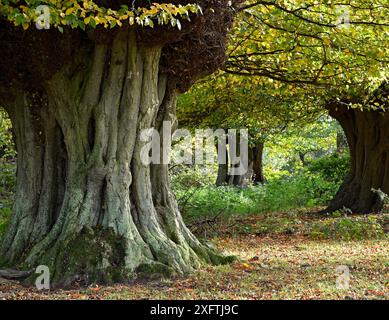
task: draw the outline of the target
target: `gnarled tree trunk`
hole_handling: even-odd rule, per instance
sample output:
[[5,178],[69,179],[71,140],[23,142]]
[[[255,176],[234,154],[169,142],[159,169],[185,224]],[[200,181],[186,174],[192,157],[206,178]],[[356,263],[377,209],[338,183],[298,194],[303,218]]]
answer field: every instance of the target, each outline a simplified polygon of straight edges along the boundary
[[138,44],[133,31],[124,30],[117,33],[111,44],[94,44],[93,55],[83,50],[42,86],[42,91],[32,93],[19,90],[2,102],[10,114],[14,128],[18,153],[17,192],[12,220],[0,250],[0,265],[29,269],[43,264],[50,268],[53,286],[65,286],[79,280],[85,283],[123,281],[141,273],[147,276],[184,274],[205,263],[220,263],[225,259],[198,241],[186,227],[179,212],[174,196],[170,192],[166,165],[146,165],[141,158],[141,151],[147,143],[140,140],[142,130],[158,126],[158,121],[174,114],[175,92],[169,88],[166,77],[159,72],[161,46],[145,47]]
[[345,132],[350,150],[351,158],[351,166],[349,174],[336,196],[327,209],[330,212],[345,208],[350,209],[356,213],[369,213],[381,211],[384,203],[382,195],[372,191],[374,189],[389,194],[389,115],[387,112],[373,111],[362,111],[355,109],[349,109],[342,106],[338,108],[330,108],[330,115],[339,121]]

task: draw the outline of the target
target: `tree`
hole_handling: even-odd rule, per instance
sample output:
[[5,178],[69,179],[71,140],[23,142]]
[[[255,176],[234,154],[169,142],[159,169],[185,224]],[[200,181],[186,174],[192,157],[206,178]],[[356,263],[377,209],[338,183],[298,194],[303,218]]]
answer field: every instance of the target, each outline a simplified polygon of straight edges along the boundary
[[[224,64],[226,33],[232,22],[234,10],[229,1],[197,1],[197,5],[184,1],[158,1],[151,5],[146,1],[133,1],[133,8],[126,5],[127,1],[16,1],[1,0],[0,5],[1,28],[0,103],[10,116],[14,130],[18,159],[16,200],[11,222],[0,250],[0,265],[30,270],[38,265],[49,265],[53,286],[65,286],[79,280],[83,283],[121,281],[139,275],[150,276],[184,274],[205,263],[220,263],[228,259],[221,256],[195,238],[185,225],[169,187],[167,165],[146,165],[141,158],[141,150],[148,143],[139,139],[143,129],[160,128],[163,119],[174,121],[175,103],[178,94],[187,90],[196,80],[213,72]],[[37,14],[49,10],[50,30],[38,30],[33,27],[35,20],[44,25]]]
[[[264,81],[278,81],[302,87],[312,86],[322,98],[322,102],[316,107],[325,109],[340,122],[345,131],[351,150],[351,172],[361,177],[348,179],[327,211],[332,211],[346,207],[358,213],[373,212],[382,209],[383,201],[372,189],[387,190],[389,176],[386,174],[387,166],[384,156],[388,151],[388,136],[383,128],[389,126],[387,114],[384,113],[387,96],[383,97],[374,108],[364,100],[388,78],[388,23],[389,7],[384,0],[326,1],[253,1],[245,4],[242,8],[242,20],[235,28],[228,61],[225,68],[226,72],[238,75],[254,77],[262,77]],[[354,107],[350,107],[351,101],[355,102]],[[378,147],[380,155],[375,154]]]
[[[354,212],[363,213],[378,212],[383,209],[385,197],[382,193],[389,194],[389,159],[388,155],[389,141],[389,105],[388,101],[389,93],[389,87],[387,83],[383,83],[366,101],[361,101],[360,103],[337,100],[328,106],[330,115],[339,121],[344,130],[350,150],[351,158],[351,164],[350,173],[343,184],[327,210],[332,211],[338,210],[344,208],[350,209]],[[350,108],[345,108],[346,104]]]
[[[180,125],[191,128],[211,128],[215,130],[220,128],[247,129],[249,134],[248,167],[248,173],[241,176],[230,176],[229,171],[231,164],[228,160],[226,164],[220,164],[216,183],[218,186],[225,185],[241,186],[246,179],[256,184],[265,182],[263,170],[263,155],[265,143],[281,132],[285,131],[288,127],[301,126],[318,118],[322,112],[315,107],[318,102],[315,93],[306,88],[302,89],[282,83],[278,85],[264,82],[258,77],[242,77],[231,74],[220,72],[195,85],[189,92],[180,97],[178,108],[178,117]],[[229,159],[227,151],[226,158]]]

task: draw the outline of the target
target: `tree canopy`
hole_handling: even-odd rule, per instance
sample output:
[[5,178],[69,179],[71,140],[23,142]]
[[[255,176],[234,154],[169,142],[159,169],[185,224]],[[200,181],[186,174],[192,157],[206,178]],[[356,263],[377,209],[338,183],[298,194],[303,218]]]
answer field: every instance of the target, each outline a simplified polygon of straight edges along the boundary
[[229,58],[226,68],[227,72],[245,75],[254,75],[290,83],[305,84],[311,84],[319,86],[335,86],[340,90],[347,91],[350,86],[358,84],[378,86],[387,75],[388,59],[388,22],[389,8],[386,1],[359,0],[351,1],[287,1],[251,1],[242,8],[241,23],[236,25],[229,51]]

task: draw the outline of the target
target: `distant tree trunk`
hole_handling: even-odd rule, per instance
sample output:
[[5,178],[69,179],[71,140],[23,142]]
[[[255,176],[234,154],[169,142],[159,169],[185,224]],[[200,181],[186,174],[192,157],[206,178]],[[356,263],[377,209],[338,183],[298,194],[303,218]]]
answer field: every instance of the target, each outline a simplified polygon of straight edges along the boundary
[[388,195],[389,191],[389,115],[387,112],[373,111],[362,111],[354,109],[348,109],[341,106],[338,108],[330,108],[330,115],[339,121],[345,132],[350,149],[351,159],[351,165],[350,172],[337,194],[329,206],[327,210],[331,212],[344,208],[350,209],[356,213],[369,213],[382,211],[383,205],[383,198],[372,191],[372,189],[379,189]]
[[[224,164],[218,164],[218,171],[217,175],[216,186],[221,187],[219,186],[227,185],[229,182],[229,157],[228,150],[225,150],[225,155],[226,163]],[[216,149],[218,153],[219,151],[218,146],[216,144]]]
[[140,139],[141,130],[157,126],[158,119],[173,116],[176,93],[168,88],[166,76],[159,74],[161,47],[140,47],[133,32],[125,30],[117,34],[112,44],[94,44],[93,55],[80,51],[73,61],[65,66],[43,85],[44,92],[19,92],[1,94],[0,98],[11,117],[15,133],[18,158],[16,202],[10,225],[0,249],[0,265],[28,269],[44,264],[50,268],[52,285],[57,286],[67,286],[78,280],[84,283],[121,281],[131,278],[136,274],[148,276],[179,275],[190,271],[205,263],[219,263],[224,259],[195,238],[184,224],[174,197],[170,191],[166,165],[147,166],[141,159],[141,151],[147,143]]
[[228,182],[228,176],[229,178],[228,171],[229,169],[227,164],[219,164],[218,167],[218,171],[217,175],[216,186],[222,186],[227,184]]
[[299,152],[299,158],[304,168],[307,164],[306,159],[306,154],[302,152]]
[[[229,152],[226,148],[225,153],[225,159],[226,159],[225,163],[219,163],[218,166],[218,171],[217,175],[216,186],[241,186],[243,181],[244,176],[231,175],[231,166],[232,166]],[[216,144],[216,149],[218,153],[223,151],[218,150],[218,144]],[[228,141],[227,139],[227,143],[228,145]]]
[[232,175],[234,176],[230,176],[230,184],[237,187],[242,187],[246,184],[244,183],[245,181],[246,175]]
[[244,185],[245,181],[251,181],[255,184],[262,184],[266,182],[263,171],[263,158],[264,142],[259,142],[255,147],[249,148],[248,153],[248,169],[246,174],[240,175],[229,175],[231,165],[229,161],[229,156],[227,151],[226,154],[227,164],[219,164],[216,185],[218,186],[227,185],[240,187]]
[[264,146],[264,142],[259,142],[253,149],[252,151],[253,155],[253,163],[252,167],[253,173],[252,180],[254,184],[264,184],[266,181],[264,174],[263,167],[263,158]]
[[[226,150],[225,159],[226,157],[226,163],[224,164],[218,164],[218,172],[217,177],[216,186],[227,186],[225,185],[232,186],[242,186],[246,175],[233,175],[229,174],[231,173],[232,165],[237,167],[241,164],[235,164],[235,165],[231,163],[230,155],[228,150]],[[238,154],[240,152],[239,147],[239,142],[237,146],[237,150]],[[219,152],[218,147],[217,148],[217,152]]]
[[337,154],[342,154],[344,153],[349,149],[348,145],[347,138],[343,130],[338,132],[337,133],[337,151],[336,149]]

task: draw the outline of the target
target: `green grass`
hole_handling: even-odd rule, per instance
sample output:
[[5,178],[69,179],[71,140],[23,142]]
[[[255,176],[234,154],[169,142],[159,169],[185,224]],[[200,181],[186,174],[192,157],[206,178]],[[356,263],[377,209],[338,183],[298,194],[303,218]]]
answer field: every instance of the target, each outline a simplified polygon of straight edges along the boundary
[[265,185],[249,186],[241,188],[228,186],[222,187],[216,187],[209,175],[202,175],[200,169],[195,167],[189,170],[173,174],[173,185],[180,207],[185,219],[190,222],[197,219],[213,218],[217,215],[228,217],[236,215],[241,216],[274,212],[283,212],[298,208],[313,208],[327,205],[337,192],[347,172],[349,156],[330,155],[313,161],[307,166],[287,175],[269,175],[269,180]]
[[320,175],[310,174],[312,175],[301,175],[290,178],[281,178],[270,181],[266,185],[250,186],[244,188],[228,187],[216,187],[211,185],[175,190],[182,211],[185,218],[190,221],[200,218],[211,217],[220,214],[224,216],[257,214],[271,212],[286,211],[298,208],[312,208],[320,206],[325,206],[336,192],[339,187],[339,183],[335,183],[324,180]]
[[291,238],[301,236],[305,237],[312,240],[327,240],[343,242],[366,240],[377,240],[388,239],[387,229],[389,218],[389,214],[385,213],[366,216],[352,215],[354,216],[338,216],[337,214],[329,215],[312,213],[309,209],[299,209],[285,212],[271,212],[267,213],[242,216],[222,216],[217,220],[210,223],[193,223],[189,225],[194,233],[200,238],[207,239],[228,235],[232,237],[241,235],[266,237],[267,236],[287,236]]

